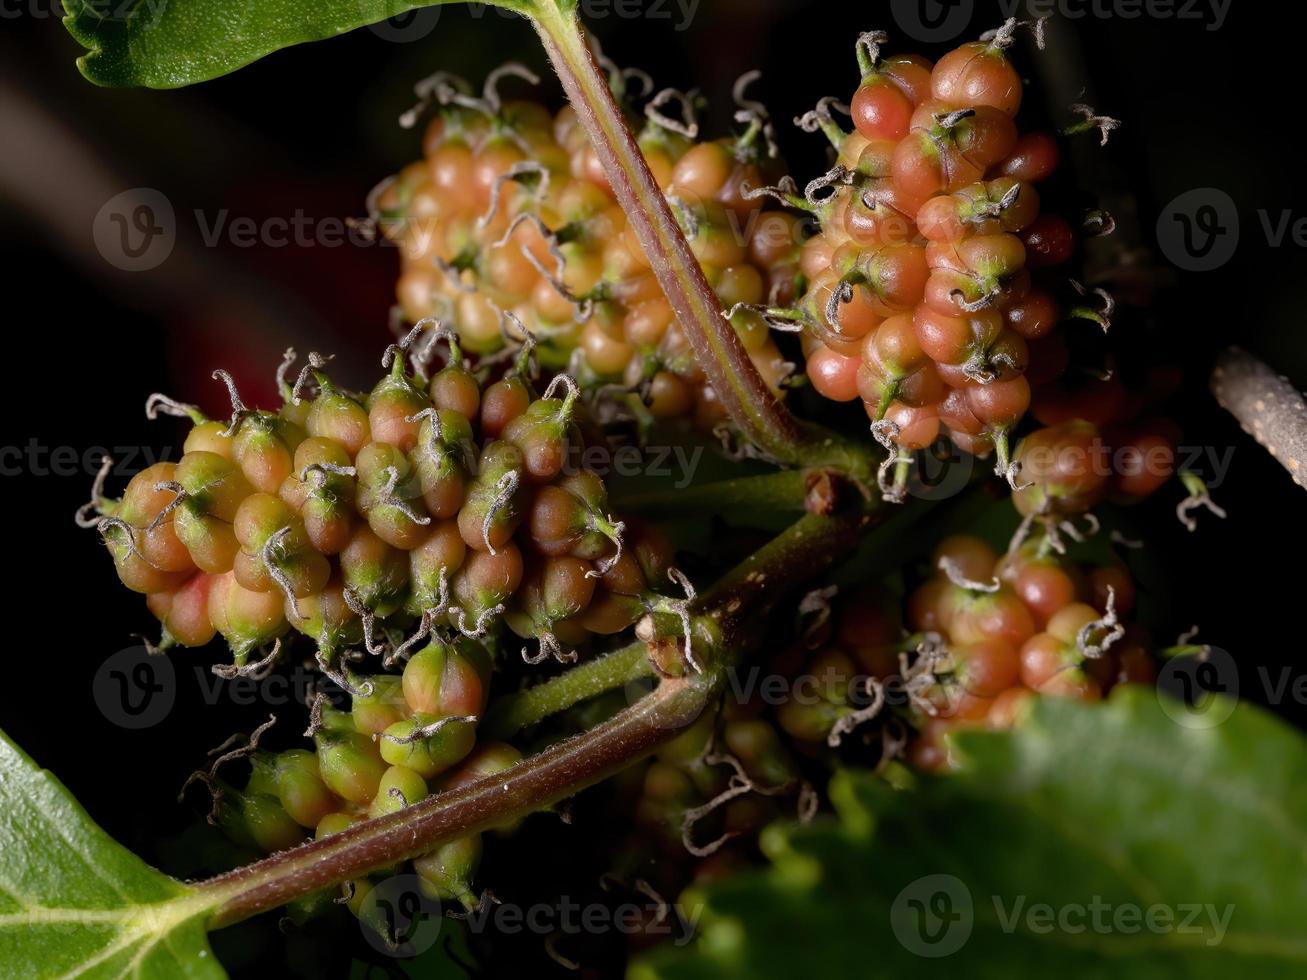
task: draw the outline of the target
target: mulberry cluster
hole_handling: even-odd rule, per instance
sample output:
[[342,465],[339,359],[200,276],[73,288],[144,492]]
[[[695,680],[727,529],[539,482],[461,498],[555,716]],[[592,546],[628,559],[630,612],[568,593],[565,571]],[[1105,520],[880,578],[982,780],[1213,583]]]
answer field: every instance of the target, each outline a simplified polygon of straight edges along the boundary
[[[500,100],[496,85],[506,73],[535,79],[520,66],[509,65],[491,76],[481,97],[468,95],[465,83],[441,74],[418,88],[440,108],[424,133],[423,157],[377,188],[371,209],[380,229],[401,246],[402,272],[397,285],[398,307],[409,323],[434,315],[454,328],[468,351],[488,357],[522,340],[523,328],[538,338],[542,364],[569,370],[584,387],[616,386],[637,393],[653,418],[692,417],[700,428],[712,429],[726,414],[712,392],[572,108],[553,114],[535,102]],[[765,183],[776,154],[764,109],[743,97],[743,85],[736,90],[747,129],[739,138],[700,142],[691,98],[667,89],[650,99],[639,145],[681,222],[692,249],[724,305],[739,308],[732,321],[761,374],[777,394],[793,368],[780,353],[755,305],[793,300],[801,235],[798,218],[780,211],[762,211],[763,201],[746,192]],[[679,100],[684,120],[666,114]]]
[[1134,609],[1136,591],[1124,563],[1082,564],[1067,556],[1064,542],[1046,529],[1018,540],[1002,557],[980,538],[962,535],[943,540],[933,553],[931,574],[900,603],[887,589],[875,588],[836,603],[829,621],[811,640],[799,661],[791,653],[788,673],[816,679],[806,696],[793,696],[776,710],[777,725],[799,746],[836,745],[856,727],[878,718],[887,756],[902,753],[916,768],[937,769],[948,763],[944,734],[968,726],[1009,727],[1033,696],[1098,700],[1117,683],[1150,683],[1157,673],[1143,628],[1122,622]]
[[1048,385],[1031,414],[1045,426],[1023,437],[1013,454],[1021,476],[1012,498],[1022,516],[1041,519],[1074,517],[1088,512],[1104,500],[1129,506],[1150,497],[1177,474],[1177,449],[1182,434],[1176,422],[1158,413],[1159,404],[1176,391],[1181,377],[1175,369],[1156,368],[1148,372],[1141,385],[1129,391],[1115,375],[1088,378],[1075,385],[1060,383]]
[[[490,663],[482,645],[463,640],[452,643],[432,642],[410,658],[401,675],[373,675],[353,698],[349,712],[321,706],[316,711],[315,751],[300,749],[251,755],[251,777],[241,790],[219,785],[218,821],[235,841],[269,853],[291,847],[311,836],[320,838],[417,803],[431,794],[457,788],[511,767],[522,758],[518,750],[503,742],[477,741],[477,723],[484,710],[490,679]],[[469,909],[476,904],[472,883],[482,852],[482,835],[478,833],[452,839],[413,861],[413,869],[433,898],[457,901]],[[372,885],[365,878],[346,886],[347,903],[357,914]]]
[[1057,538],[1046,533],[1026,539],[1000,558],[980,539],[962,535],[943,542],[934,556],[938,571],[908,598],[907,619],[910,630],[937,635],[951,662],[940,690],[931,694],[941,699],[934,716],[924,717],[908,756],[917,767],[931,769],[947,765],[947,751],[941,736],[960,727],[980,725],[1001,728],[1012,724],[1032,697],[1042,696],[1097,700],[1119,683],[1152,683],[1157,675],[1144,628],[1122,622],[1134,609],[1136,594],[1132,579],[1121,562],[1085,567],[1060,552]]
[[801,804],[810,788],[805,784],[798,761],[777,726],[764,716],[762,704],[728,700],[720,714],[706,714],[697,724],[660,749],[642,775],[634,811],[636,823],[652,835],[651,841],[669,857],[709,858],[737,837],[750,843],[769,822],[781,815],[783,802],[798,797]]
[[1042,211],[1038,185],[1056,171],[1060,152],[1055,136],[1042,132],[1020,133],[1014,120],[1022,101],[1022,81],[1006,54],[1018,24],[1012,20],[984,40],[963,45],[933,64],[918,55],[881,57],[882,32],[863,34],[857,47],[863,78],[848,107],[856,129],[847,135],[831,118],[832,99],[799,121],[807,130],[823,129],[838,151],[837,165],[800,195],[791,183],[770,189],[779,197],[814,213],[822,228],[802,249],[801,270],[808,287],[794,309],[768,311],[773,322],[802,323],[808,376],[819,393],[836,401],[862,400],[879,436],[907,450],[922,449],[943,434],[970,454],[985,455],[997,449],[1000,470],[1007,470],[1007,436],[1031,404],[1031,386],[1054,380],[1066,367],[1066,349],[1054,329],[1069,315],[1104,319],[1088,299],[1069,309],[1058,298],[1054,271],[1074,255],[1077,236],[1064,218]]
[[[321,663],[330,667],[346,647],[361,643],[398,661],[435,631],[482,638],[501,614],[512,629],[562,659],[563,646],[626,628],[643,612],[643,598],[664,581],[670,549],[652,526],[620,523],[609,514],[605,485],[596,474],[573,466],[585,439],[586,411],[570,378],[559,375],[541,395],[535,394],[524,365],[485,387],[468,371],[454,335],[423,322],[382,359],[389,371],[367,395],[337,388],[316,354],[291,385],[284,365],[280,375],[285,404],[276,412],[246,408],[226,372],[215,372],[230,388],[234,412],[228,422],[205,420],[197,409],[156,396],[146,408],[193,418],[180,461],[155,464],[133,477],[120,501],[96,497],[79,518],[101,531],[123,584],[141,594],[163,625],[165,642],[199,647],[221,633],[241,667],[253,652],[293,629],[316,641]],[[440,336],[450,341],[449,362],[429,377],[424,363]]]

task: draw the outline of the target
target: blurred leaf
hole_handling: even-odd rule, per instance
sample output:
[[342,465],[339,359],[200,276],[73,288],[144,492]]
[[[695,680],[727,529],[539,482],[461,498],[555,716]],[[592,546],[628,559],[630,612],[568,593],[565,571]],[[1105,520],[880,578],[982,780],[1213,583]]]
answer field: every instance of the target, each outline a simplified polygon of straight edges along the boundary
[[209,900],[198,898],[194,890],[154,870],[105,834],[52,775],[40,769],[0,732],[0,975],[30,979],[70,976],[213,980],[226,976],[208,946],[204,924]]
[[[281,48],[331,37],[448,0],[193,0],[64,0],[66,29],[89,52],[78,59],[79,68],[88,79],[98,85],[175,88],[222,76]],[[535,0],[488,0],[494,5],[525,12]]]
[[[1300,734],[1258,708],[1241,703],[1227,720],[1210,728],[1183,727],[1171,718],[1149,688],[1120,688],[1104,706],[1045,699],[1014,734],[967,733],[953,743],[965,762],[963,772],[897,793],[869,772],[839,773],[830,791],[840,818],[802,828],[772,827],[764,839],[772,868],[724,880],[708,890],[699,938],[687,949],[660,948],[632,968],[632,978],[965,977],[1185,978],[1307,975],[1307,743]],[[703,897],[689,893],[686,914]]]

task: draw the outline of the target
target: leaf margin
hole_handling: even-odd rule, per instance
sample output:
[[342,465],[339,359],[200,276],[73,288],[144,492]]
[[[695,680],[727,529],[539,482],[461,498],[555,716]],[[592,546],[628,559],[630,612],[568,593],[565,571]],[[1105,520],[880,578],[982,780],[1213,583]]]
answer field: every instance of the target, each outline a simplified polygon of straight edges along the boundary
[[[0,841],[0,899],[6,903],[0,914],[0,961],[12,974],[39,979],[58,975],[99,976],[130,976],[146,980],[180,977],[190,980],[221,980],[226,974],[208,944],[204,921],[213,904],[213,899],[151,867],[101,829],[56,776],[40,766],[0,730]],[[104,905],[104,894],[87,893],[86,905],[49,904],[47,895],[32,895],[27,876],[21,888],[10,880],[26,861],[51,865],[50,855],[62,848],[78,855],[90,871],[126,901],[118,907]],[[45,854],[20,846],[29,827],[16,825],[33,812],[57,829]],[[77,944],[76,926],[99,926],[105,940],[90,944],[84,957],[56,961],[51,955],[53,944],[66,953]],[[76,850],[81,846],[93,847],[94,860]],[[124,969],[119,969],[121,958],[130,955]]]

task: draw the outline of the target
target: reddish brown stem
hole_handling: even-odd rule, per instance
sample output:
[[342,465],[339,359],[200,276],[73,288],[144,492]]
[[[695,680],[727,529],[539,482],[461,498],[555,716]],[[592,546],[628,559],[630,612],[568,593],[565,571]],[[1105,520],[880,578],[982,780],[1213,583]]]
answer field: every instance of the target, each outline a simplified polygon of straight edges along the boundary
[[821,462],[811,454],[819,451],[805,426],[769,391],[734,329],[724,317],[721,305],[684,236],[587,44],[581,27],[574,14],[553,10],[540,14],[535,23],[545,47],[624,211],[709,381],[731,417],[749,439],[782,462],[792,464]]
[[574,794],[637,761],[693,722],[716,692],[712,678],[667,679],[635,705],[596,728],[551,747],[508,770],[461,788],[441,793],[399,811],[265,859],[203,883],[198,888],[213,895],[215,904],[208,928],[216,929],[280,906],[292,899],[429,851],[443,841],[536,811]]
[[574,794],[636,762],[692,724],[722,689],[730,663],[744,655],[744,642],[753,636],[762,613],[780,598],[848,553],[877,515],[859,507],[830,517],[806,515],[726,576],[695,605],[696,635],[713,637],[704,673],[663,679],[657,688],[613,719],[520,762],[517,766],[462,788],[444,792],[403,809],[210,880],[196,887],[214,909],[208,926],[215,929],[280,906],[296,898],[432,850],[442,842],[526,815]]

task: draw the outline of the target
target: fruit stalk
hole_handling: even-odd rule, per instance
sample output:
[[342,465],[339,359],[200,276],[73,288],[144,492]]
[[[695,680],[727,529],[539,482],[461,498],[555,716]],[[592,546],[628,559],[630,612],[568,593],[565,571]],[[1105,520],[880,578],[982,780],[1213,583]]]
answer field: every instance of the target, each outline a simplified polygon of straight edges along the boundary
[[[731,572],[693,606],[692,615],[719,639],[703,673],[663,678],[652,692],[608,721],[526,759],[509,769],[463,787],[443,792],[408,807],[206,881],[197,887],[213,909],[207,926],[221,928],[319,890],[427,852],[448,839],[489,828],[552,805],[616,773],[654,751],[694,722],[722,689],[728,666],[748,648],[743,644],[761,610],[856,547],[861,532],[875,520],[876,513],[856,509],[831,517],[806,515]],[[597,683],[609,688],[644,670],[645,644],[636,644],[601,660],[549,682],[555,686],[521,717],[539,714],[553,704],[583,698]]]
[[775,472],[692,485],[669,494],[666,488],[614,495],[615,506],[619,511],[640,513],[645,516],[659,516],[724,512],[734,509],[757,511],[783,511],[800,512],[804,511],[809,473],[802,470],[784,470]]
[[1211,388],[1218,402],[1237,419],[1242,428],[1282,464],[1300,486],[1307,488],[1307,403],[1295,387],[1258,358],[1237,347],[1228,349],[1218,359],[1211,376]]
[[521,691],[505,695],[489,708],[484,730],[489,738],[508,739],[523,728],[582,701],[636,680],[650,676],[653,672],[644,642],[637,642],[578,666],[556,677]]
[[605,172],[708,379],[731,416],[746,437],[782,463],[812,465],[827,461],[848,464],[847,459],[827,460],[818,458],[824,447],[835,448],[834,443],[810,430],[774,397],[752,363],[683,234],[670,207],[647,164],[591,52],[575,13],[546,3],[533,20],[550,59],[603,166]]
[[866,532],[884,512],[883,505],[867,509],[851,509],[829,516],[806,514],[785,531],[746,559],[720,580],[704,598],[704,604],[714,611],[732,648],[738,644],[730,642],[737,629],[747,629],[750,623],[756,624],[759,614],[797,585],[815,577],[854,550]]
[[693,722],[715,694],[717,678],[710,676],[663,680],[657,688],[630,708],[585,734],[551,747],[512,768],[463,787],[441,793],[403,809],[220,876],[197,886],[215,902],[207,927],[215,930],[280,906],[296,898],[430,851],[443,841],[485,829],[551,805],[619,771],[649,753]]

